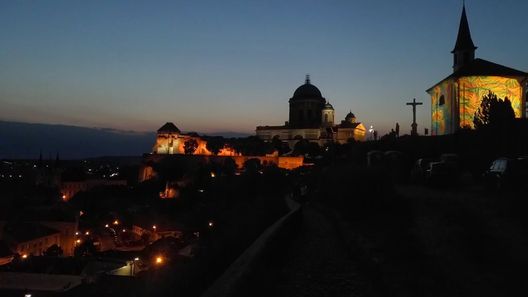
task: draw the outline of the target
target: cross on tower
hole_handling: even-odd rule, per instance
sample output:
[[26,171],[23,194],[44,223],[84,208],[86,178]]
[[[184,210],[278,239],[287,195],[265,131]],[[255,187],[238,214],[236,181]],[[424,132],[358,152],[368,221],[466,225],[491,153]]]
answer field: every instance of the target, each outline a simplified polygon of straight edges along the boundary
[[411,128],[412,126],[411,135],[415,136],[419,134],[417,132],[416,113],[416,107],[417,105],[421,105],[424,103],[420,102],[416,102],[416,100],[414,97],[413,102],[407,102],[406,105],[412,105],[413,109],[413,122],[411,126]]

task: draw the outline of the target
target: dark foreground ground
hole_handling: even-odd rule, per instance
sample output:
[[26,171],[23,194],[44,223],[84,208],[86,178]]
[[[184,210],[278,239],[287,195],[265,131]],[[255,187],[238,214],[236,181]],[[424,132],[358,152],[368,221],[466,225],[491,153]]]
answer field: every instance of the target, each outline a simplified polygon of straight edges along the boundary
[[496,192],[488,191],[480,185],[443,189],[414,185],[391,186],[387,185],[388,189],[372,190],[370,195],[366,192],[358,191],[359,198],[349,194],[340,196],[340,191],[321,191],[303,207],[303,221],[297,233],[292,235],[289,243],[280,248],[271,264],[273,268],[262,288],[257,288],[255,296],[527,296],[528,284],[525,280],[528,266],[528,218],[525,214],[528,204],[527,197],[520,192]]

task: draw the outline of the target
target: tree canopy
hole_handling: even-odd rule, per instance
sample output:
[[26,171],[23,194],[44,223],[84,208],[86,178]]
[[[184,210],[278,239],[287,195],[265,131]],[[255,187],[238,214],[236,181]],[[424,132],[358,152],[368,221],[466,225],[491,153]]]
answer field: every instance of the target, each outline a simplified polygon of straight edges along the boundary
[[184,148],[185,154],[192,155],[190,154],[194,154],[194,153],[198,147],[198,143],[195,139],[191,138],[184,142]]
[[487,95],[483,96],[480,106],[475,113],[473,122],[476,129],[480,129],[487,126],[499,126],[512,121],[516,117],[510,101],[507,97],[503,99],[497,97],[497,95],[490,91]]
[[224,148],[225,143],[225,139],[222,137],[210,137],[206,139],[207,141],[206,148],[210,151],[215,155],[219,155],[218,154],[222,148]]

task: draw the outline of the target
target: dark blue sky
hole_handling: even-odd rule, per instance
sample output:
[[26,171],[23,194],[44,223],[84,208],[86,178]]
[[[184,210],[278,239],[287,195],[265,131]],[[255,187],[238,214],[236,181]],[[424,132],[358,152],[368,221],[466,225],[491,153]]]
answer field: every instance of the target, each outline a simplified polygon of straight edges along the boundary
[[[462,5],[460,0],[426,1],[422,0],[380,1],[159,1],[19,1],[0,1],[0,119],[30,122],[57,123],[145,131],[155,130],[166,121],[173,121],[181,130],[252,132],[257,125],[283,123],[288,118],[288,100],[307,74],[311,74],[312,82],[335,107],[338,121],[351,109],[366,126],[373,125],[384,133],[399,121],[403,132],[408,132],[411,119],[411,109],[403,104],[414,97],[426,104],[418,109],[419,129],[430,126],[430,99],[424,90],[451,73],[451,51],[455,42]],[[528,45],[526,41],[528,0],[468,0],[466,4],[470,26],[479,57],[524,71],[528,71]]]

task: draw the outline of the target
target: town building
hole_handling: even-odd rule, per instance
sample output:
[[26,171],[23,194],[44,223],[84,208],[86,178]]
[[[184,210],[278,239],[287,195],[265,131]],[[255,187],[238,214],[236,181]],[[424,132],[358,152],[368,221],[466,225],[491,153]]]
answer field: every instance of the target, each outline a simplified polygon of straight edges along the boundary
[[64,201],[68,201],[74,196],[78,193],[84,191],[88,191],[96,187],[109,186],[118,186],[127,187],[127,181],[120,179],[85,179],[87,180],[73,181],[65,181],[61,182],[59,191],[60,191],[61,196]]
[[479,107],[483,97],[491,92],[503,99],[507,97],[511,103],[516,118],[526,118],[526,98],[528,87],[527,81],[528,73],[497,64],[483,59],[475,58],[475,50],[478,48],[474,45],[470,31],[465,6],[463,6],[457,38],[453,52],[453,73],[448,76],[427,90],[431,98],[431,135],[438,135],[451,134],[462,128],[474,128],[473,120],[475,113]]
[[11,250],[23,257],[26,257],[32,255],[38,256],[43,254],[48,248],[54,245],[60,246],[61,244],[60,238],[62,234],[58,230],[45,226],[42,224],[30,222],[16,222],[12,223],[8,223],[3,226],[2,235],[3,239],[8,245]]
[[293,97],[289,99],[289,120],[284,125],[278,126],[258,126],[256,129],[256,135],[260,138],[266,141],[271,141],[275,138],[288,143],[291,149],[299,140],[303,139],[323,145],[329,142],[345,143],[351,140],[360,141],[364,141],[366,136],[366,130],[363,124],[356,121],[355,115],[351,112],[347,113],[346,119],[335,125],[335,112],[334,108],[322,95],[321,91],[315,86],[311,84],[309,75],[307,75],[304,84],[297,88],[294,92]]

